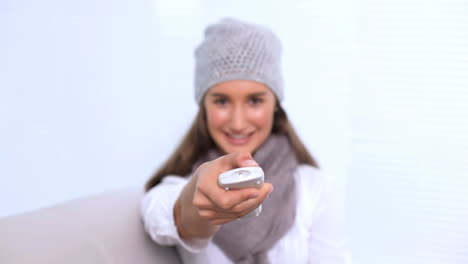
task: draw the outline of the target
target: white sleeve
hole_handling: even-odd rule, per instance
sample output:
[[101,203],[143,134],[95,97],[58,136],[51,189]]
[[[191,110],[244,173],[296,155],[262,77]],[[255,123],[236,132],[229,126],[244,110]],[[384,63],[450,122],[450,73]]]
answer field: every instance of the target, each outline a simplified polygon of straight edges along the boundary
[[[308,263],[346,264],[351,264],[351,259],[347,241],[345,213],[344,202],[342,192],[339,192],[336,183],[329,178],[322,178],[322,190],[314,216],[313,221],[309,227],[309,237],[308,242],[309,251],[309,258]],[[326,177],[324,174],[320,176]]]
[[189,179],[177,176],[165,176],[161,183],[154,187],[144,195],[141,205],[141,212],[142,218],[146,232],[149,234],[152,240],[161,245],[171,246],[178,245],[193,253],[197,253],[204,249],[208,246],[210,239],[206,239],[198,238],[187,240],[182,239],[179,235],[175,223],[173,212],[174,205],[184,187]]

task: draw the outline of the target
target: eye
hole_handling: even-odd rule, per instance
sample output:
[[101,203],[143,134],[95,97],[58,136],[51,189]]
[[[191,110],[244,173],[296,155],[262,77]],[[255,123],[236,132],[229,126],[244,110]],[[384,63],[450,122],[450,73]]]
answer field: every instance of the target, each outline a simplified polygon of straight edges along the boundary
[[262,103],[263,103],[264,100],[262,98],[258,97],[251,97],[249,101],[250,104],[254,105],[258,105]]
[[227,104],[228,102],[229,101],[225,98],[219,97],[220,98],[216,98],[214,101],[215,104],[219,106],[223,106]]

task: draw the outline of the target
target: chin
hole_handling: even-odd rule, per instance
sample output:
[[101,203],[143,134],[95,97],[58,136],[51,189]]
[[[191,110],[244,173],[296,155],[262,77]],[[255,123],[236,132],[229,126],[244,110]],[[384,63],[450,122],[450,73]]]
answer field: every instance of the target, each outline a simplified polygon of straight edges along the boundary
[[238,153],[241,152],[245,153],[246,152],[253,154],[253,152],[256,150],[253,147],[249,146],[231,146],[228,148],[223,148],[224,152],[226,152],[228,154],[236,152]]

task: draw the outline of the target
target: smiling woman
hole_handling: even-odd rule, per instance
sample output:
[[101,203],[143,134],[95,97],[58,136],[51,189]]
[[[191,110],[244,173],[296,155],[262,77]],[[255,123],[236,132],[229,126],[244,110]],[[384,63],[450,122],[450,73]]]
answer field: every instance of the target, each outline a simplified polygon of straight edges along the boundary
[[261,83],[251,81],[237,80],[220,83],[213,87],[208,91],[204,100],[204,104],[209,133],[222,151],[226,153],[239,152],[247,152],[252,153],[266,140],[269,135],[273,125],[274,112],[276,101],[274,94],[268,87]]
[[[229,18],[208,27],[205,32],[205,39],[196,50],[195,98],[200,108],[192,126],[175,152],[146,184],[147,193],[142,201],[141,210],[146,230],[154,241],[163,245],[176,245],[184,263],[349,263],[349,258],[345,236],[342,204],[331,181],[319,171],[317,164],[293,129],[281,104],[283,97],[283,86],[280,68],[281,44],[275,34],[265,27]],[[265,171],[265,184],[258,189],[252,188],[224,190],[216,183],[220,174],[232,168],[259,166]],[[257,208],[262,203],[263,209],[259,216],[238,220]]]

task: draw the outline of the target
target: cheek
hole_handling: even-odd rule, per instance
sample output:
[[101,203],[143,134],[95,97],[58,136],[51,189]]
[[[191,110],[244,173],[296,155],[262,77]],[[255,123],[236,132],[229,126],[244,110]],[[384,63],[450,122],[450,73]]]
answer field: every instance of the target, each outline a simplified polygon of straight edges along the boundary
[[254,111],[251,116],[251,120],[258,128],[270,130],[273,124],[273,111],[269,109],[259,109],[258,111]]
[[223,125],[227,121],[228,113],[225,112],[227,111],[218,110],[220,109],[207,108],[207,110],[206,114],[208,127],[211,129],[213,129]]

